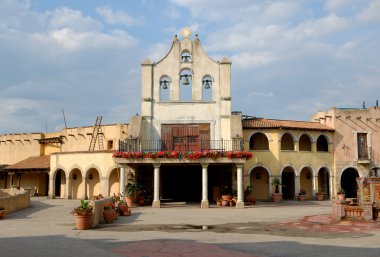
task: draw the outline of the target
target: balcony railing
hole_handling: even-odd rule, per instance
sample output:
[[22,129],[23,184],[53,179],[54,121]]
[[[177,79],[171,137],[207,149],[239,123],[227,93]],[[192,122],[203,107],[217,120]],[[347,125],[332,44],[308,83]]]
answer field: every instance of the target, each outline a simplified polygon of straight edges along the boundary
[[243,140],[239,139],[225,140],[198,140],[195,142],[183,142],[163,140],[149,140],[129,139],[124,140],[119,140],[119,152],[147,152],[170,151],[207,151],[205,150],[214,151],[243,151]]

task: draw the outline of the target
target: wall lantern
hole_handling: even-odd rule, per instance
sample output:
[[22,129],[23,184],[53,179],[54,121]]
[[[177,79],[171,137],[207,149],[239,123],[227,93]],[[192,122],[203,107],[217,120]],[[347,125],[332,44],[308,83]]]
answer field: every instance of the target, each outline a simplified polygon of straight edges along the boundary
[[92,180],[93,178],[93,174],[89,174],[89,179]]
[[311,174],[309,173],[307,173],[306,176],[307,179],[311,179]]
[[257,179],[261,179],[261,173],[260,172],[256,172],[255,177]]

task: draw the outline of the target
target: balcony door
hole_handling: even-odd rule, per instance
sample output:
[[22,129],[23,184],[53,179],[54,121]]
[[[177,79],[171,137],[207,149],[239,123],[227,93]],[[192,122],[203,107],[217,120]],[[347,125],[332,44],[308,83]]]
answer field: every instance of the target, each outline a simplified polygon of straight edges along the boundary
[[368,158],[368,152],[367,137],[367,133],[359,133],[357,134],[358,146],[358,159],[361,160],[367,160]]
[[210,128],[209,124],[163,124],[161,128],[161,137],[163,144],[164,150],[185,151],[194,151],[201,150],[206,141],[208,146],[210,139]]

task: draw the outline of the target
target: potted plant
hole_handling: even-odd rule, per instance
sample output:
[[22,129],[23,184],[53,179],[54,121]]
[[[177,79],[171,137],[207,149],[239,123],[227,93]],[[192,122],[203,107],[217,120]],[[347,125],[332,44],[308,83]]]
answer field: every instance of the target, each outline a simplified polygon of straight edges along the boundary
[[6,216],[7,212],[5,208],[1,207],[0,208],[0,219],[4,218]]
[[78,230],[85,230],[90,228],[91,227],[91,223],[93,212],[93,206],[89,205],[90,202],[88,201],[81,200],[81,204],[78,207],[74,208],[72,212],[71,212],[75,217],[76,222],[76,226]]
[[107,223],[111,223],[116,219],[117,215],[116,207],[115,203],[111,202],[107,202],[104,204],[103,217],[105,222]]
[[324,192],[318,191],[316,194],[316,200],[318,201],[322,201],[324,198]]
[[217,207],[218,206],[222,206],[222,200],[219,196],[216,200]]
[[120,199],[117,203],[119,214],[121,216],[129,216],[131,215],[131,211],[129,210],[128,205],[123,199]]
[[338,198],[340,200],[345,200],[345,192],[343,188],[339,188],[337,192]]
[[250,205],[254,205],[256,202],[255,198],[252,194],[252,186],[247,186],[244,192],[244,198],[245,204]]
[[307,195],[305,190],[301,188],[299,191],[298,196],[299,201],[303,201],[301,202],[305,201]]
[[279,177],[274,177],[271,184],[275,186],[275,190],[273,194],[272,192],[272,198],[273,202],[280,202],[282,199],[282,193],[279,192],[279,186],[281,185],[281,181]]
[[126,185],[125,190],[125,200],[127,203],[129,207],[135,206],[134,205],[139,192],[141,191],[142,187],[141,185],[135,182],[130,182]]

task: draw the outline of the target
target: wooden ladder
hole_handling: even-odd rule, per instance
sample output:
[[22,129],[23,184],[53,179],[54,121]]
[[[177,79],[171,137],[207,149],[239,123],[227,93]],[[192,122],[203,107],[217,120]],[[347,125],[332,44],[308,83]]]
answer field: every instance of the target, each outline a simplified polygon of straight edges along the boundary
[[99,150],[104,150],[103,137],[102,127],[101,126],[102,116],[97,116],[93,131],[90,143],[89,150],[90,151],[94,151],[97,139],[99,139],[98,144],[99,142]]

